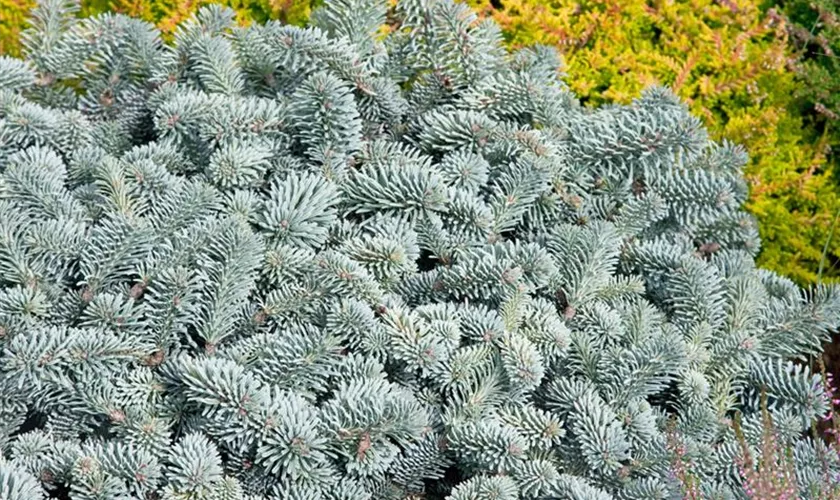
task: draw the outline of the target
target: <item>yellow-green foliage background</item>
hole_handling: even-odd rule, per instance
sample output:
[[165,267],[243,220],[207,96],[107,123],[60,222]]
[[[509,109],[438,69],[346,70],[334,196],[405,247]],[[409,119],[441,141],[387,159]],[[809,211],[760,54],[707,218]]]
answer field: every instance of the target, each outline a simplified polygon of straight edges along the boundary
[[[269,19],[278,19],[291,24],[302,24],[306,22],[313,8],[321,0],[82,0],[82,15],[91,15],[108,11],[123,13],[155,23],[165,35],[172,33],[178,24],[195,12],[202,6],[213,3],[229,6],[237,12],[239,22],[244,25],[250,22],[264,22]],[[27,14],[35,4],[37,0],[0,0],[0,54],[18,55],[20,49],[18,41],[21,30],[25,28]]]
[[[824,144],[804,141],[803,120],[792,103],[799,82],[789,48],[786,21],[768,9],[762,10],[757,0],[555,0],[551,1],[501,0],[501,8],[494,8],[489,0],[470,0],[473,5],[499,22],[512,46],[542,43],[559,47],[564,55],[571,88],[593,105],[607,101],[628,102],[650,83],[670,85],[706,123],[715,139],[727,138],[746,147],[752,159],[746,171],[753,192],[747,208],[759,219],[763,246],[759,263],[804,283],[815,281],[822,251],[840,201],[830,165],[826,163]],[[831,254],[840,256],[840,237],[831,240]],[[840,270],[828,269],[830,275],[838,276]]]
[[[752,192],[748,208],[759,220],[763,246],[759,263],[804,283],[814,281],[832,220],[840,208],[837,184],[820,139],[804,140],[803,118],[792,103],[800,82],[797,78],[784,19],[761,5],[761,0],[467,0],[485,16],[493,17],[503,28],[510,46],[544,43],[558,47],[566,59],[569,85],[589,104],[630,101],[646,86],[655,83],[671,86],[706,123],[714,137],[740,143],[748,149],[751,159],[747,172]],[[166,34],[202,5],[214,0],[84,0],[85,14],[111,10],[134,15],[158,24]],[[303,23],[318,0],[215,0],[236,9],[242,23],[277,18],[296,24]],[[16,37],[33,0],[0,0],[0,53],[17,53]],[[827,276],[840,276],[833,263],[840,261],[840,235],[831,241]]]

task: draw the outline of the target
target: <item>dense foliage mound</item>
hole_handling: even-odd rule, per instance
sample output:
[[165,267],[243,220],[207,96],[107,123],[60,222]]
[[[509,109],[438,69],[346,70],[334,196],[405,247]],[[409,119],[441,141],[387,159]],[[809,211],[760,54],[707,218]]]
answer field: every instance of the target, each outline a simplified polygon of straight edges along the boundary
[[746,442],[757,448],[763,431],[760,401],[766,401],[781,443],[793,449],[796,483],[812,499],[840,463],[806,432],[832,402],[808,366],[787,361],[818,353],[827,330],[840,325],[840,292],[825,286],[805,292],[753,263],[760,244],[754,222],[740,207],[748,195],[741,169],[748,158],[738,146],[710,141],[699,120],[669,91],[653,87],[627,106],[582,107],[559,78],[556,51],[538,46],[507,54],[497,27],[453,1],[406,0],[390,11],[384,1],[338,0],[315,12],[309,29],[274,23],[238,28],[229,9],[207,7],[177,30],[173,44],[163,44],[154,25],[117,14],[77,20],[74,3],[46,0],[24,38],[26,59],[0,58],[0,447],[1,498],[340,499],[673,498],[683,487],[671,468],[676,448],[710,499],[739,497],[738,442],[729,420],[738,415]]
[[[751,157],[744,171],[751,191],[745,208],[756,217],[763,244],[757,263],[803,284],[840,277],[840,238],[831,238],[835,215],[840,211],[840,183],[838,179],[836,117],[833,67],[836,63],[836,9],[831,0],[787,0],[768,3],[757,0],[676,2],[661,0],[599,0],[583,2],[568,0],[469,0],[484,15],[492,16],[500,25],[509,46],[519,47],[537,42],[557,47],[567,62],[569,86],[588,104],[609,102],[628,103],[651,83],[670,86],[703,121],[714,141],[727,138],[744,146]],[[167,40],[178,25],[206,4],[223,4],[235,9],[238,24],[275,19],[302,26],[320,0],[82,0],[82,16],[115,11],[155,23]],[[0,0],[0,53],[18,55],[20,34],[34,0]]]

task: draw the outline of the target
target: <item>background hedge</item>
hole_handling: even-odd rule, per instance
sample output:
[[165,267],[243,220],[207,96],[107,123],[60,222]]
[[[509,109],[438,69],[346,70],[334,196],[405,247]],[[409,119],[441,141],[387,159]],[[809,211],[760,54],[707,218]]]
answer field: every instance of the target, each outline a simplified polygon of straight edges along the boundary
[[[221,4],[230,7],[236,11],[240,23],[245,25],[251,22],[264,22],[270,19],[279,19],[291,24],[301,25],[307,20],[313,7],[320,3],[321,0],[90,0],[82,0],[82,16],[111,11],[127,14],[156,24],[164,34],[171,34],[179,23],[193,14],[202,6],[210,4]],[[0,0],[0,54],[4,54],[18,56],[20,51],[19,34],[25,26],[28,13],[35,5],[35,0]]]
[[[605,101],[627,102],[648,84],[659,83],[673,87],[705,122],[716,139],[726,137],[747,147],[751,160],[747,170],[752,193],[748,208],[759,220],[763,246],[759,263],[803,283],[815,281],[823,249],[840,202],[825,143],[803,128],[808,124],[807,110],[797,102],[797,97],[807,93],[786,17],[769,2],[705,0],[614,0],[533,2],[526,0],[472,0],[474,5],[503,25],[511,45],[524,45],[536,42],[562,46],[572,88],[595,104]],[[832,263],[840,253],[840,238],[831,240]],[[827,267],[828,275],[837,276],[837,269]]]

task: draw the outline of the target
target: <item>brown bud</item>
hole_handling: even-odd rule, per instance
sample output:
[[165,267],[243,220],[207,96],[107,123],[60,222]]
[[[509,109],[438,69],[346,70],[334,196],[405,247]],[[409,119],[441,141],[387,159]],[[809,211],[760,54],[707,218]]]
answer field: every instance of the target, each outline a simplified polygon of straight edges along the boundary
[[101,93],[99,101],[101,105],[105,107],[109,107],[113,105],[114,101],[113,95],[110,89],[107,89]]
[[627,479],[630,475],[631,469],[627,466],[622,466],[618,471],[618,476],[622,479]]
[[116,423],[120,423],[125,421],[126,417],[125,413],[119,409],[112,409],[108,415],[111,421]]
[[39,358],[38,362],[38,366],[44,366],[52,361],[52,355],[49,353],[45,354]]
[[642,178],[636,178],[632,184],[632,191],[634,195],[638,196],[646,192],[646,184]]
[[93,458],[87,456],[80,459],[78,463],[80,472],[85,475],[93,471],[95,467],[95,462]]
[[444,437],[442,437],[438,442],[438,447],[441,451],[445,451],[448,449],[449,443],[448,439]]
[[42,86],[46,86],[50,85],[55,82],[56,78],[54,74],[46,73],[41,75],[36,81],[36,85]]
[[700,252],[706,255],[710,255],[718,251],[721,247],[719,243],[715,242],[710,242],[704,244],[699,247]]
[[159,366],[163,362],[165,355],[163,349],[158,349],[148,356],[145,357],[143,361],[147,366]]
[[367,432],[365,432],[362,437],[359,443],[357,451],[357,457],[360,461],[364,459],[368,449],[371,447],[371,443],[370,434]]
[[51,483],[54,479],[54,475],[51,471],[47,469],[43,469],[40,474],[40,478],[42,482],[47,483]]
[[139,282],[132,286],[129,292],[130,297],[135,300],[140,298],[143,294],[147,286],[144,282]]

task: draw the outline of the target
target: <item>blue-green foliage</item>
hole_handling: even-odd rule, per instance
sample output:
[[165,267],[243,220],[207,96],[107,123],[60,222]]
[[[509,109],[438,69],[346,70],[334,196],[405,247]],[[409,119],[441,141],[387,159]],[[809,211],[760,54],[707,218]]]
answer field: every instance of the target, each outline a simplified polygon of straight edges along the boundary
[[451,0],[403,0],[391,11],[383,0],[335,0],[316,12],[308,29],[269,23],[240,29],[229,10],[210,6],[182,25],[169,46],[149,24],[116,15],[77,20],[72,2],[44,0],[26,37],[27,58],[0,63],[0,499],[27,500],[49,496],[74,498],[385,500],[415,498],[463,500],[570,498],[583,500],[677,498],[665,431],[673,427],[706,491],[738,499],[737,443],[726,420],[739,411],[751,446],[760,440],[760,400],[763,388],[783,441],[794,446],[798,477],[805,483],[821,482],[824,446],[805,437],[811,422],[827,413],[829,403],[815,375],[800,361],[819,351],[827,331],[840,325],[840,290],[824,286],[804,293],[787,280],[754,267],[759,242],[752,220],[744,213],[743,150],[710,142],[696,118],[667,90],[651,89],[629,106],[583,109],[562,83],[556,52],[543,46],[506,54],[497,28]]

